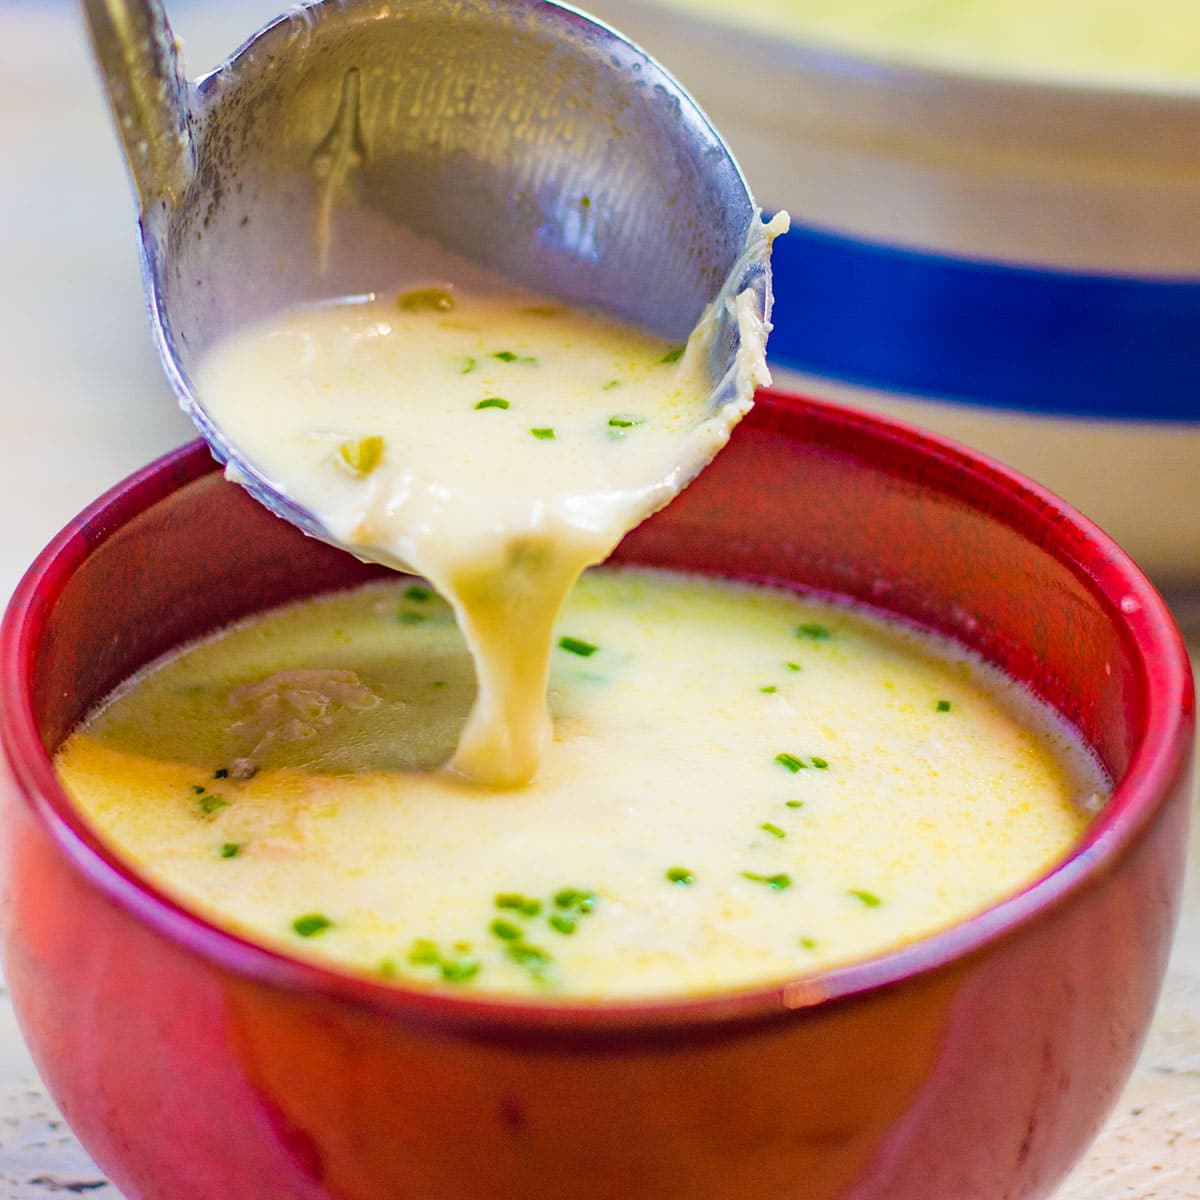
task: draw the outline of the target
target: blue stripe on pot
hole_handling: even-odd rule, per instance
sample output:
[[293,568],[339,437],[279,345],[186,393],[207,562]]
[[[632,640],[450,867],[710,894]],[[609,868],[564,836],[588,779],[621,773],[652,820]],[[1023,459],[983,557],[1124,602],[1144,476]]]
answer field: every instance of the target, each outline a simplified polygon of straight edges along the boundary
[[884,391],[1017,410],[1097,418],[1200,422],[1200,282],[1092,275],[960,259],[862,242],[799,226],[776,241],[773,258],[775,303],[770,359],[776,365]]

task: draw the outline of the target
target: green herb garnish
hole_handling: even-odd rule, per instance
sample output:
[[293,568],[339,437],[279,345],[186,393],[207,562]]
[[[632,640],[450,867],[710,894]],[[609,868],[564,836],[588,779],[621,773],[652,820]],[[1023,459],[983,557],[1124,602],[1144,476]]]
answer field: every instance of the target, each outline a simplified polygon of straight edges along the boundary
[[364,478],[377,468],[382,460],[384,448],[384,440],[381,436],[375,435],[364,438],[357,442],[345,442],[340,445],[336,461],[358,478]]
[[879,907],[883,902],[879,896],[869,891],[858,889],[850,889],[848,894],[857,899],[864,905],[869,908]]
[[804,948],[810,950],[816,949],[817,941],[811,937],[803,936],[799,940],[799,944]]
[[764,694],[774,694],[778,691],[777,686],[773,685],[767,685],[759,688],[760,692]]
[[302,937],[307,938],[319,935],[332,927],[334,923],[331,919],[321,913],[309,913],[295,919],[292,923],[292,927],[295,933]]
[[800,664],[789,661],[784,664],[786,668],[792,671],[797,672],[802,669]]
[[517,912],[524,917],[535,917],[542,911],[543,904],[540,900],[517,893],[500,893],[495,898],[495,906],[499,909]]
[[671,883],[683,886],[691,886],[695,881],[695,875],[689,870],[682,867],[671,867],[665,873],[665,878]]
[[804,807],[804,802],[800,800],[790,800],[786,802],[786,807],[793,809],[798,809]]
[[505,955],[513,962],[531,971],[535,976],[540,978],[546,969],[553,961],[551,957],[545,950],[522,941],[513,941],[506,943],[504,949]]
[[681,358],[685,351],[686,345],[681,345],[672,348],[665,353],[659,361],[662,364],[672,364],[676,362]]
[[530,429],[530,433],[536,438],[540,440],[555,440],[555,430],[551,427],[537,427]]
[[406,588],[402,596],[408,600],[419,603],[426,603],[432,598],[434,593],[429,588],[419,585],[414,584]]
[[827,626],[812,623],[798,625],[795,632],[796,636],[802,638],[814,641],[824,641],[832,638],[832,632]]
[[809,760],[813,767],[819,769],[828,769],[829,765],[827,761],[822,758],[815,756],[811,756]]
[[557,643],[560,649],[584,658],[590,657],[598,651],[598,646],[569,636],[562,636]]
[[626,430],[640,425],[645,423],[645,419],[633,416],[623,415],[614,415],[609,418],[607,423],[610,428],[616,430]]
[[496,918],[490,923],[489,930],[495,936],[506,941],[512,941],[524,938],[523,930],[518,926],[502,918]]
[[397,620],[400,624],[409,625],[414,625],[422,623],[426,620],[426,614],[413,611],[403,611],[398,614]]
[[774,837],[781,839],[785,838],[786,834],[784,830],[773,823],[768,822],[761,825],[760,829]]
[[566,888],[557,892],[554,897],[554,905],[561,910],[572,910],[584,914],[592,912],[598,903],[598,897],[593,891],[573,888]]
[[458,360],[460,365],[458,373],[465,374],[471,373],[477,366],[477,360],[473,357],[465,356]]
[[471,947],[466,943],[457,943],[450,954],[443,953],[436,943],[427,939],[419,939],[413,943],[408,955],[410,965],[435,968],[444,981],[454,983],[467,982],[477,974],[481,968],[478,960],[469,953]]
[[230,859],[236,857],[240,854],[242,847],[239,843],[226,842],[222,845],[219,856],[223,859]]
[[764,884],[775,890],[785,890],[791,886],[792,881],[789,875],[782,873],[769,876],[752,872],[742,872],[742,876],[748,880]]
[[801,759],[787,752],[781,752],[775,756],[774,761],[784,767],[790,772],[795,773],[807,767],[807,764]]
[[453,295],[444,289],[431,288],[413,290],[400,294],[397,299],[397,306],[400,310],[410,312],[432,311],[441,312],[449,312],[455,309],[455,301]]
[[951,701],[944,699],[938,699],[936,706],[936,712],[949,712],[951,709]]
[[578,922],[577,918],[560,913],[554,913],[548,919],[549,925],[561,934],[570,935],[574,933]]
[[219,795],[210,793],[199,797],[197,804],[202,814],[206,816],[212,816],[221,809],[230,805],[230,801]]
[[509,400],[498,397],[488,397],[478,402],[475,406],[475,410],[494,409],[507,410],[510,406]]

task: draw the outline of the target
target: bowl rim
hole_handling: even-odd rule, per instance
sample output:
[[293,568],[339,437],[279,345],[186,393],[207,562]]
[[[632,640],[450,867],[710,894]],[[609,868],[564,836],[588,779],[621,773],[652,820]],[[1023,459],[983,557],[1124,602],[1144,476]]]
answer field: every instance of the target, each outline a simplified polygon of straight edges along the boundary
[[220,927],[138,875],[100,841],[60,786],[33,719],[36,650],[45,622],[76,567],[135,516],[180,488],[220,469],[199,440],[169,452],[111,488],[69,523],[36,558],[14,592],[0,628],[0,743],[26,809],[79,875],[138,924],[223,972],[291,992],[324,996],[388,1019],[522,1040],[549,1035],[645,1038],[778,1019],[919,979],[1014,936],[1097,884],[1135,846],[1160,806],[1180,788],[1190,769],[1195,727],[1195,695],[1189,655],[1163,599],[1130,558],[1091,522],[1040,486],[976,451],[907,424],[839,405],[770,389],[759,392],[756,407],[768,420],[781,415],[833,444],[942,467],[937,481],[924,468],[921,482],[945,489],[947,472],[989,495],[991,514],[1013,527],[1021,515],[1053,535],[1047,551],[1089,583],[1133,648],[1147,705],[1128,768],[1106,807],[1066,858],[1018,892],[957,924],[877,955],[814,974],[731,991],[678,997],[599,1001],[480,995],[375,980],[369,975],[289,956]]

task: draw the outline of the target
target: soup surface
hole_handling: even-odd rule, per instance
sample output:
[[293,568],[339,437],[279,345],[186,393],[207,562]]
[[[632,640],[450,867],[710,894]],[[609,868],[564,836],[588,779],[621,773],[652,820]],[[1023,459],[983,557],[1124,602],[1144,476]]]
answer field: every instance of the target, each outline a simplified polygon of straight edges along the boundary
[[761,0],[753,5],[736,5],[727,0],[667,0],[672,5],[784,36],[811,38],[846,49],[985,70],[1099,82],[1197,86],[1200,82],[1200,6],[1193,0],[961,0]]
[[555,626],[549,692],[554,732],[539,774],[526,788],[492,792],[438,767],[455,745],[476,696],[472,661],[449,606],[422,580],[405,577],[275,611],[180,652],[127,683],[68,740],[57,759],[61,777],[101,836],[140,871],[221,924],[271,946],[406,984],[600,1000],[706,993],[781,980],[884,950],[940,928],[1020,888],[1065,853],[1107,793],[1104,777],[1071,735],[1024,693],[958,649],[850,609],[813,603],[781,590],[644,570],[602,568],[584,574]]

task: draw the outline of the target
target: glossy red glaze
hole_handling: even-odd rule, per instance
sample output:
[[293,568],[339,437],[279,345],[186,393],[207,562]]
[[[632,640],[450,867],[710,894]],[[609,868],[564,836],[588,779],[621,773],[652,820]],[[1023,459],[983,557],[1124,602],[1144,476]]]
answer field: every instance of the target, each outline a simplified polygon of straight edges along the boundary
[[76,719],[126,674],[174,644],[264,605],[362,578],[372,570],[293,531],[222,480],[199,445],[170,456],[107,495],[55,540],[19,587],[0,635],[3,750],[4,952],[12,997],[37,1064],[74,1130],[130,1200],[652,1200],[675,1194],[695,1200],[1031,1200],[1048,1195],[1095,1134],[1130,1070],[1157,997],[1175,918],[1184,858],[1195,703],[1185,650],[1158,596],[1119,549],[1061,503],[996,466],[929,436],[847,411],[766,393],[727,449],[682,498],[626,539],[618,557],[775,580],[852,596],[959,638],[1030,684],[1077,724],[1119,782],[1113,801],[1067,864],[1019,896],[946,932],[880,958],[780,987],[685,1002],[605,1005],[511,1003],[397,990],[289,960],[210,927],[131,875],[97,844],[56,783],[49,756]]

